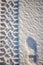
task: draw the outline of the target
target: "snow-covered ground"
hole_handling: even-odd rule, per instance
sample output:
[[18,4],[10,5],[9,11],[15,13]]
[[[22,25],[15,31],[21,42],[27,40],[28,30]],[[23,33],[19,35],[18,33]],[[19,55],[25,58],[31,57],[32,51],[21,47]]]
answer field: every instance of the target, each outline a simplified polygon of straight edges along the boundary
[[[20,55],[19,57],[20,57],[20,65],[43,65],[43,1],[42,0],[19,0],[19,15],[18,15],[18,18],[19,18],[19,52],[20,54],[19,55]],[[7,32],[10,27],[10,26],[7,25],[8,23],[7,22],[6,27],[7,27],[7,31],[6,31],[6,34],[9,33]],[[11,27],[11,32],[13,34],[14,33],[14,28],[12,29],[12,27]],[[7,43],[8,46],[10,42],[8,41],[8,44],[6,40],[5,41]],[[10,64],[10,61],[8,59],[9,65],[12,65],[12,64]],[[0,0],[0,8],[1,8],[1,0]],[[6,52],[8,54],[8,57],[10,54],[8,54],[9,53],[8,51]],[[14,23],[14,21],[13,22],[11,21],[11,24],[13,24]],[[6,0],[8,3],[10,0]],[[14,57],[11,56],[11,59],[13,58],[14,59]],[[14,42],[14,40],[11,39],[11,41],[13,41]],[[5,57],[5,60],[7,60],[7,58]],[[11,1],[15,1],[15,0],[11,0]],[[1,14],[1,10],[0,10],[0,14]],[[4,23],[0,21],[0,23]],[[11,42],[11,44],[14,44]],[[7,49],[7,50],[10,50],[10,49]],[[1,29],[0,31],[2,31]],[[4,45],[3,46],[5,48]],[[8,9],[6,10],[7,11]],[[15,65],[15,62],[14,62]],[[1,19],[1,17],[0,18]],[[1,25],[0,26],[1,27]],[[14,38],[16,38],[14,37]],[[11,49],[13,49],[11,48]],[[3,1],[4,1],[4,0]],[[1,15],[0,15],[1,16]],[[12,15],[11,15],[12,16]],[[8,18],[9,19],[9,18]],[[11,18],[10,18],[11,19]],[[5,21],[4,22],[5,22]],[[12,26],[13,26],[13,25]],[[5,31],[4,31],[5,32]],[[14,35],[13,35],[14,36]],[[9,37],[9,36],[8,36]],[[10,38],[9,38],[10,39]],[[1,39],[0,39],[1,40]],[[1,44],[0,44],[1,45]],[[0,47],[1,48],[1,47]],[[9,47],[10,48],[10,47]],[[14,53],[15,54],[15,53]],[[3,57],[4,57],[4,56]],[[9,58],[8,58],[9,59]],[[12,60],[13,61],[13,60]],[[1,61],[0,61],[1,62]],[[12,62],[11,63],[12,63]]]
[[[20,64],[23,65],[43,65],[43,2],[40,0],[41,1],[37,0],[32,1],[34,0],[30,1],[32,0],[18,0],[20,1],[19,4],[19,35],[20,39],[19,37],[20,41],[19,39],[20,47]],[[34,43],[32,41],[31,43],[31,38],[34,40],[37,46],[37,50],[36,54],[38,55],[37,58],[37,62],[35,63],[32,58],[29,58],[29,55],[34,55],[35,54],[33,49],[28,45],[30,42],[30,45]],[[29,39],[30,37],[30,41],[29,43]],[[33,44],[33,46],[34,46],[34,45]]]

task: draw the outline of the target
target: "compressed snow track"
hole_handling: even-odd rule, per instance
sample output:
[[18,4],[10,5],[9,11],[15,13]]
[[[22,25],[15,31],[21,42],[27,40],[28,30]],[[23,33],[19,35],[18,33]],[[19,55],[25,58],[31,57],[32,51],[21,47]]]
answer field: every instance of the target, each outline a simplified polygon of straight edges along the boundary
[[1,18],[0,25],[0,65],[19,65],[19,36],[18,33],[19,35],[18,29],[19,31],[18,24],[19,26],[18,19],[18,13],[19,5],[19,1],[17,0],[7,0],[9,1],[5,0],[1,0],[0,3],[1,3],[0,10],[1,11],[0,18]]

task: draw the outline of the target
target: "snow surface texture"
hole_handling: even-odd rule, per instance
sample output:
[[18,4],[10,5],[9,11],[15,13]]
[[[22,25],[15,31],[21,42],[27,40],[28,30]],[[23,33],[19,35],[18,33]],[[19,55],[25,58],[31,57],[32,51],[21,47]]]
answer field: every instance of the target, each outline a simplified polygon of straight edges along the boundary
[[[20,0],[19,5],[19,35],[20,39],[19,37],[20,41],[19,39],[20,47],[20,64],[23,65],[43,65],[43,1],[41,0]],[[36,55],[36,57],[33,56]],[[31,57],[32,56],[34,57]],[[35,61],[34,62],[34,60],[35,60]]]
[[[6,65],[7,64],[7,65],[19,65],[20,64],[20,65],[43,65],[43,0],[19,0],[19,15],[17,16],[17,18],[19,18],[19,57],[18,57],[19,59],[17,60],[17,58],[14,58],[15,56],[18,56],[18,54],[16,55],[16,51],[14,52],[14,46],[15,46],[15,48],[18,50],[18,48],[16,47],[17,45],[15,46],[15,44],[13,43],[15,38],[14,36],[15,27],[14,26],[15,24],[13,24],[15,21],[14,20],[16,20],[16,19],[14,19],[14,17],[16,18],[16,16],[13,15],[11,11],[10,12],[8,12],[8,9],[10,9],[7,5],[8,9],[5,12],[9,13],[9,16],[11,14],[11,17],[8,17],[8,14],[6,18],[9,20],[10,19],[10,21],[9,22],[8,21],[6,22],[5,20],[4,23],[6,27],[4,27],[4,31],[6,33],[7,37],[6,37],[7,41],[5,40],[5,38],[2,40],[6,42],[5,44],[0,44],[0,49],[3,49],[4,47],[5,55],[4,56],[0,56],[1,59],[0,60],[0,62],[3,62],[4,61],[6,64],[3,63],[3,64],[0,65]],[[14,8],[10,6],[8,3],[10,0],[3,0],[3,1],[7,1],[7,4],[11,7],[11,10]],[[1,29],[1,27],[2,27],[3,30],[3,26],[1,26],[1,25],[3,25],[3,24],[1,24],[1,23],[3,23],[1,20],[0,23],[1,24],[0,26],[0,29]],[[5,48],[6,45],[7,43],[7,47],[8,49]],[[14,3],[14,1],[16,1],[16,0],[11,0]],[[13,53],[13,56],[12,55],[10,55],[10,53],[12,54]],[[9,32],[10,30],[10,34],[8,35]],[[0,51],[0,54],[3,53]],[[0,8],[1,8],[1,4],[0,4]],[[4,57],[4,60],[3,59],[2,57]],[[0,3],[1,3],[1,0],[0,0]],[[4,36],[0,34],[1,36]],[[10,35],[10,38],[9,38],[9,35]],[[14,62],[14,61],[17,61],[17,62]],[[5,7],[5,9],[7,8]],[[2,13],[0,12],[0,14]],[[14,14],[15,12],[13,12]],[[11,23],[9,24],[9,22]],[[1,32],[2,30],[0,30]],[[2,48],[1,46],[3,46]],[[20,61],[18,61],[20,59]],[[19,64],[18,62],[20,62]],[[6,3],[5,3],[6,6]],[[2,18],[0,17],[0,18]],[[11,18],[12,17],[12,19]],[[10,25],[12,25],[10,26]],[[9,29],[11,29],[9,30]],[[13,38],[11,39],[11,38]],[[0,40],[1,41],[1,39]],[[9,40],[11,40],[9,41]],[[17,6],[16,6],[17,7]],[[0,10],[1,11],[1,10]],[[14,11],[14,10],[13,10]],[[16,11],[16,10],[15,10]],[[6,15],[5,15],[6,16]],[[13,17],[14,16],[14,17]],[[16,21],[17,22],[17,21]],[[7,31],[6,30],[7,30]],[[17,31],[17,30],[16,30]],[[3,33],[4,34],[4,33]],[[12,36],[11,36],[12,35]],[[1,38],[1,37],[0,37]],[[17,41],[17,40],[16,40]],[[4,42],[3,42],[4,43]],[[10,45],[9,45],[10,44]],[[10,47],[9,47],[10,46]],[[13,47],[12,46],[13,46]],[[3,51],[3,50],[2,51]],[[12,52],[13,51],[13,52]],[[12,53],[11,52],[12,52]]]
[[0,65],[19,65],[19,42],[18,29],[19,31],[18,26],[18,11],[19,7],[18,9],[19,5],[19,1],[17,0],[7,0],[9,1],[5,0],[0,0],[0,6],[1,4],[0,9],[0,14],[1,12],[0,17]]

